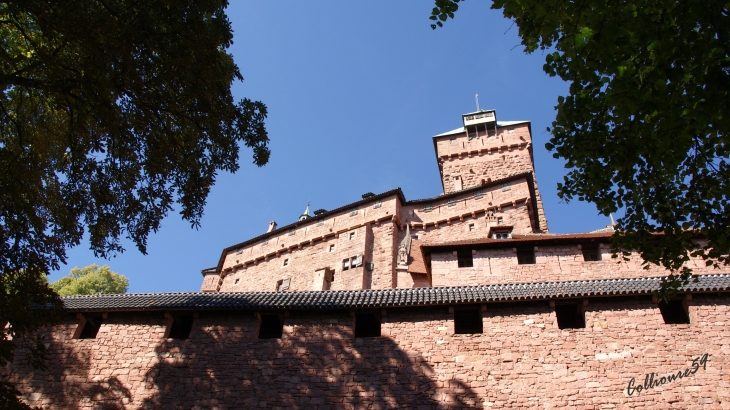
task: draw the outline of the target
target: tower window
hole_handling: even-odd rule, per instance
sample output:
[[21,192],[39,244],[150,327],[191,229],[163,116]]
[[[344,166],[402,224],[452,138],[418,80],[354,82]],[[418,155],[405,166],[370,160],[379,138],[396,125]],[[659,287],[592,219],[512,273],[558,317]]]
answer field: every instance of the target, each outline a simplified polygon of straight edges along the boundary
[[289,289],[290,282],[290,278],[284,278],[284,279],[277,281],[276,288],[276,292],[281,292],[285,291]]
[[452,138],[448,141],[450,141],[450,144],[455,144],[456,142],[456,138]]
[[585,328],[585,319],[583,310],[581,304],[577,303],[568,303],[557,305],[556,304],[555,309],[559,329]]
[[285,267],[289,265],[289,260],[287,257],[285,260],[284,258],[283,265],[281,265]]
[[382,203],[382,201],[381,200],[377,200],[377,202],[376,200],[373,206],[374,209],[379,208],[381,207]]
[[324,220],[325,219],[321,218],[317,220],[316,226],[322,226],[324,224]]
[[260,323],[258,339],[278,339],[282,337],[283,329],[283,324],[279,315],[273,314],[265,314],[261,316],[261,321]]
[[353,240],[355,238],[356,232],[350,232],[349,236],[349,240]]
[[363,314],[355,314],[355,337],[358,338],[381,337],[381,323],[376,314],[370,313]]
[[289,231],[289,235],[294,235],[296,232],[296,228],[290,228]]
[[457,253],[458,267],[460,268],[469,267],[473,267],[473,255],[471,250],[458,250]]
[[466,310],[454,310],[454,334],[479,334],[483,333],[483,323],[480,309],[470,309]]
[[346,258],[348,259],[344,259],[342,264],[343,270],[348,270],[350,267],[350,258]]
[[[477,190],[479,191],[475,191],[474,195],[474,199],[478,199],[482,198],[484,194],[482,190]],[[482,180],[482,184],[484,184],[484,180]]]
[[351,210],[350,214],[348,215],[353,216],[357,215],[358,211],[358,209],[353,209],[355,210]]
[[585,262],[592,261],[601,261],[601,255],[600,250],[598,245],[594,244],[590,244],[586,245],[581,245],[583,257]]
[[424,212],[428,212],[432,210],[432,204],[428,203],[430,204],[424,204],[423,209]]
[[82,328],[77,337],[79,339],[94,339],[97,335],[101,325],[103,321],[103,317],[100,315],[84,315],[79,325],[83,327]]
[[535,253],[533,248],[522,248],[517,250],[517,254],[518,264],[536,264],[535,257]]
[[333,252],[335,250],[335,246],[336,245],[332,244],[330,245],[329,246],[329,252]]
[[262,245],[267,245],[269,241],[269,240],[268,236],[266,239],[265,237],[262,241]]
[[239,248],[239,250],[238,248],[235,254],[237,255],[242,254],[243,250],[243,248]]
[[667,302],[661,301],[658,306],[665,323],[666,324],[689,324],[690,322],[689,316],[681,300],[671,300]]
[[469,231],[474,231],[475,229],[475,224],[469,224]]
[[448,205],[449,207],[457,205],[456,204],[456,199],[453,198],[448,200]]
[[237,278],[234,283],[235,284],[237,285],[238,284],[240,279]]
[[503,217],[498,217],[497,219],[497,223],[498,225],[502,225],[503,223]]
[[193,321],[193,314],[177,314],[172,316],[172,320],[169,326],[169,332],[168,337],[173,339],[184,340],[188,339],[192,329]]
[[507,191],[511,190],[511,187],[509,183],[503,183],[502,186],[502,191]]

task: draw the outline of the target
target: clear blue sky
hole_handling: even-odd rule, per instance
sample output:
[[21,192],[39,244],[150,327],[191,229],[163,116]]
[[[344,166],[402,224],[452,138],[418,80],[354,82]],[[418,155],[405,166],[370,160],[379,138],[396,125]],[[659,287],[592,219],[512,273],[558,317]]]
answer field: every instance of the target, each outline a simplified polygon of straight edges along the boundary
[[348,2],[332,1],[285,2],[269,1],[234,1],[227,11],[234,28],[234,44],[230,49],[246,81],[233,85],[234,97],[263,101],[269,108],[267,124],[272,154],[269,164],[262,168],[253,167],[250,150],[241,149],[241,169],[235,174],[221,173],[209,197],[201,230],[192,230],[175,211],[163,221],[161,230],[149,238],[148,255],[142,255],[130,242],[125,252],[109,260],[97,259],[88,249],[88,242],[69,251],[68,264],[50,275],[51,282],[67,274],[72,267],[106,263],[130,279],[130,292],[198,291],[202,278],[199,270],[217,265],[222,249],[265,232],[269,221],[275,220],[281,226],[295,221],[310,200],[312,209],[333,209],[361,199],[363,192],[379,193],[400,186],[408,200],[440,195],[441,187],[431,136],[460,127],[461,114],[475,110],[474,93],[478,90],[482,109],[495,109],[499,120],[531,120],[537,176],[551,233],[581,232],[604,227],[610,220],[599,215],[593,205],[580,202],[561,203],[555,189],[565,171],[562,162],[553,158],[543,147],[549,136],[545,130],[554,119],[557,97],[567,93],[567,84],[543,73],[544,53],[524,54],[516,29],[499,11],[490,10],[491,1],[474,0],[463,3],[455,18],[434,32],[428,19],[433,4],[432,0],[399,2],[387,1]]

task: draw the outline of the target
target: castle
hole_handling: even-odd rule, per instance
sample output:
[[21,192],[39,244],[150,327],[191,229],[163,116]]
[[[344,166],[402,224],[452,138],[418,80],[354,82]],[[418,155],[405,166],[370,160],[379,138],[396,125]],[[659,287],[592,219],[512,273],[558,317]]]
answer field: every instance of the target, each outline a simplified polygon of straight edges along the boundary
[[429,199],[407,200],[400,189],[362,196],[362,200],[331,210],[305,211],[296,222],[280,227],[272,221],[264,234],[224,249],[215,267],[204,270],[200,293],[157,293],[63,298],[69,314],[65,323],[43,332],[49,354],[49,370],[33,371],[18,356],[9,371],[28,404],[45,408],[323,408],[603,408],[646,407],[671,408],[730,408],[729,336],[730,276],[693,259],[689,264],[701,280],[686,287],[677,299],[661,303],[651,296],[667,272],[657,267],[645,269],[636,253],[626,260],[612,258],[609,248],[613,227],[579,234],[550,234],[534,172],[530,121],[499,121],[493,109],[462,115],[462,127],[432,137],[444,193]]

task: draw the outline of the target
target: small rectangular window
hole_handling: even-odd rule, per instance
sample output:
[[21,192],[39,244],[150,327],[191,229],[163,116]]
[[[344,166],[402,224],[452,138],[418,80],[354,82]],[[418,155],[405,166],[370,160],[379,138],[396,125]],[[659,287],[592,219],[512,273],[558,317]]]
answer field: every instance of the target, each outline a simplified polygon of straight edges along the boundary
[[432,210],[432,205],[430,204],[424,204],[423,209],[424,212],[428,212]]
[[580,303],[567,303],[563,304],[555,305],[555,310],[559,329],[585,328],[585,319],[582,307]]
[[511,187],[509,183],[503,183],[502,186],[502,191],[507,191],[511,190]]
[[474,231],[475,229],[475,224],[469,224],[469,231]]
[[289,264],[289,260],[287,257],[286,259],[284,259],[282,267],[283,266],[288,266]]
[[456,142],[456,138],[452,138],[448,141],[450,141],[450,144],[455,144]]
[[351,258],[351,262],[350,264],[351,268],[362,266],[363,260],[362,255],[358,255]]
[[601,261],[601,256],[599,246],[595,244],[590,244],[586,245],[581,245],[584,261]]
[[316,226],[322,226],[324,224],[324,220],[325,219],[321,218],[317,220]]
[[374,209],[380,208],[382,204],[381,200],[377,200],[377,202],[376,200],[373,206]]
[[503,217],[498,217],[497,219],[497,223],[498,225],[502,225],[503,223]]
[[289,235],[294,235],[296,232],[296,228],[290,228],[289,231]]
[[349,236],[349,240],[353,240],[355,238],[356,232],[350,232]]
[[353,216],[357,215],[358,211],[357,209],[353,209],[355,210],[351,210],[350,214],[348,215]]
[[281,319],[279,315],[275,314],[262,314],[261,317],[258,339],[278,339],[282,337],[283,329],[283,324]]
[[470,250],[459,250],[458,252],[457,250],[458,267],[460,268],[469,267],[473,267],[473,258],[472,251]]
[[335,250],[335,246],[336,245],[332,244],[330,245],[329,246],[329,252],[333,252]]
[[510,134],[514,133],[515,130],[513,129],[509,129],[508,132],[508,134]]
[[504,232],[495,232],[493,235],[493,239],[509,239],[511,238],[511,234],[510,232],[506,232],[502,231]]
[[285,291],[289,289],[290,282],[290,278],[284,278],[284,279],[277,281],[276,288],[276,292],[281,292]]
[[237,278],[237,280],[236,278],[234,284],[238,284],[240,279]]
[[83,326],[77,338],[80,339],[94,339],[97,335],[101,325],[103,321],[103,316],[99,315],[84,315],[79,325]]
[[267,245],[269,241],[269,240],[268,236],[266,239],[265,237],[262,241],[262,245]]
[[169,333],[168,337],[173,339],[184,340],[188,339],[192,329],[193,321],[193,314],[175,314],[172,318],[172,323],[168,326],[170,326]]
[[242,254],[243,250],[243,248],[239,248],[239,250],[238,248],[235,254],[237,255]]
[[455,199],[451,198],[453,199],[449,199],[447,204],[449,207],[454,206],[455,206],[457,202],[456,203],[456,199]]
[[346,259],[344,259],[343,262],[342,267],[343,265],[343,271],[346,270],[348,270],[350,267],[350,259],[348,258]]
[[381,337],[381,324],[379,319],[376,314],[356,314],[355,321],[355,337],[358,338]]
[[483,323],[480,309],[470,309],[466,310],[454,310],[454,330],[455,334],[479,334],[483,333]]
[[517,254],[518,264],[536,264],[534,249],[532,248],[522,248],[517,250]]
[[475,191],[474,195],[474,199],[479,199],[483,197],[484,195],[483,191],[481,190],[477,190],[479,191]]
[[667,302],[662,301],[658,304],[661,314],[664,320],[665,324],[689,324],[690,322],[689,316],[681,300],[671,300]]

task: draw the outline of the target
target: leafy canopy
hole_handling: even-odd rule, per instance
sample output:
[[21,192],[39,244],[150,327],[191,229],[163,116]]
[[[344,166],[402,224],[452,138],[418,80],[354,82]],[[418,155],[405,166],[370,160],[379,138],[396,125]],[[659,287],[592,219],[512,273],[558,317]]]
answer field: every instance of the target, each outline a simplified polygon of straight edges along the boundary
[[[239,167],[239,146],[251,148],[255,165],[262,166],[269,160],[268,137],[264,125],[267,112],[263,103],[244,99],[236,103],[231,94],[231,83],[243,79],[231,55],[225,52],[232,42],[232,28],[225,14],[226,0],[135,1],[131,0],[13,0],[0,2],[0,323],[11,323],[0,340],[0,367],[11,359],[14,346],[22,347],[37,366],[42,364],[42,344],[30,343],[32,332],[58,318],[53,312],[62,304],[42,276],[66,261],[66,249],[79,244],[86,233],[97,256],[107,257],[123,250],[120,241],[128,237],[144,254],[149,233],[159,230],[161,221],[175,205],[185,220],[198,227],[206,199],[219,171],[235,172]],[[7,376],[0,381],[0,408],[27,408],[19,402]],[[75,286],[87,289],[80,278]],[[42,305],[48,309],[30,309]]]
[[61,296],[84,295],[107,294],[121,294],[126,293],[129,285],[129,280],[124,276],[111,271],[109,266],[105,265],[98,267],[95,263],[80,269],[76,267],[71,270],[69,275],[54,282],[50,283],[50,287]]
[[[614,251],[637,249],[646,263],[662,265],[674,273],[665,284],[664,290],[676,289],[690,277],[691,271],[686,264],[692,256],[705,258],[707,264],[718,266],[730,263],[730,167],[728,163],[730,121],[730,3],[726,0],[689,1],[659,0],[642,1],[494,0],[492,8],[501,9],[506,17],[515,21],[526,52],[548,50],[544,72],[570,82],[569,95],[558,98],[557,115],[549,131],[553,135],[546,146],[557,157],[566,160],[567,175],[558,187],[558,195],[567,201],[575,198],[595,203],[603,215],[625,209],[625,216],[618,220],[618,232],[613,238]],[[459,0],[437,0],[431,18],[440,27],[458,8]]]
[[65,259],[65,248],[79,244],[86,230],[94,253],[104,257],[123,250],[119,240],[127,236],[144,253],[148,234],[160,228],[160,222],[177,201],[183,219],[198,227],[208,193],[219,170],[237,171],[239,143],[252,148],[254,162],[260,166],[267,162],[269,153],[264,125],[266,106],[246,99],[234,104],[230,89],[232,82],[243,78],[226,49],[232,42],[231,26],[223,10],[228,2],[220,0],[155,1],[99,0],[52,1],[24,0],[0,3],[0,188],[0,273],[36,266],[47,273]]

